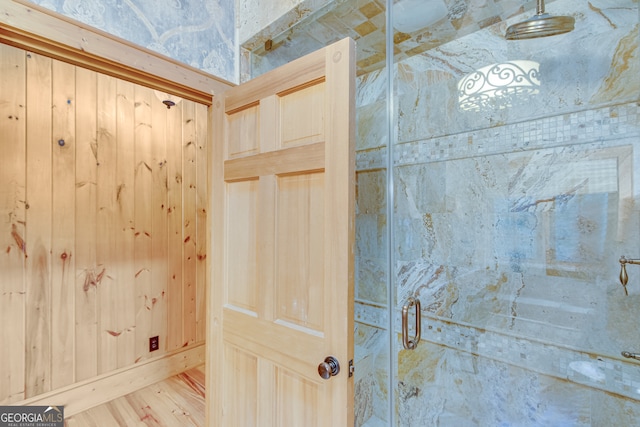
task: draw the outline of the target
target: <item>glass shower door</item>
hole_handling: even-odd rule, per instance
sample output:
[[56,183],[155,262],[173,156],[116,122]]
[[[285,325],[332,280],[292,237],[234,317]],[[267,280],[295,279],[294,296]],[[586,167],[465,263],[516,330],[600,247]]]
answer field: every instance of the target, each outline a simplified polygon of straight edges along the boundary
[[[640,266],[627,265],[629,281],[625,289],[619,281],[620,257],[640,258],[639,172],[640,148],[640,66],[638,39],[639,14],[637,1],[547,2],[548,14],[575,17],[575,29],[564,35],[508,42],[504,37],[507,26],[533,16],[533,4],[501,1],[443,3],[447,12],[441,16],[442,3],[400,1],[394,7],[393,113],[390,118],[394,130],[392,190],[392,281],[395,297],[393,315],[396,361],[393,426],[584,426],[633,425],[640,416],[640,362],[622,356],[622,351],[640,352],[640,330],[635,326],[640,295]],[[420,299],[422,311],[421,341],[413,351],[402,348],[400,310],[410,297]],[[426,14],[438,15],[426,26],[411,19]]]

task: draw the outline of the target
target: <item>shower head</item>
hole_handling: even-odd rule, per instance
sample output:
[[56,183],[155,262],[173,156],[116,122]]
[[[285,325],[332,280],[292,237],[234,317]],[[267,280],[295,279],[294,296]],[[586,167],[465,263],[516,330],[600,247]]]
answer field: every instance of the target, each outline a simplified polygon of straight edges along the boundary
[[532,17],[522,22],[510,26],[507,30],[505,36],[507,40],[517,40],[537,38],[561,34],[573,31],[575,19],[569,16],[552,16],[545,13],[544,0],[537,0],[537,13]]

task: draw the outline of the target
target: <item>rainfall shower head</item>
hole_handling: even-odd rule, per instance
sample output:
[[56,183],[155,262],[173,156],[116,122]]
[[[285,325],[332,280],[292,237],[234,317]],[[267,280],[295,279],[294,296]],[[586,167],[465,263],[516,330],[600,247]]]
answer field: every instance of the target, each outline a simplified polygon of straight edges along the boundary
[[575,19],[569,16],[552,16],[545,13],[544,0],[537,0],[537,13],[532,17],[522,22],[510,26],[507,30],[505,36],[507,40],[517,40],[537,38],[561,34],[573,31]]

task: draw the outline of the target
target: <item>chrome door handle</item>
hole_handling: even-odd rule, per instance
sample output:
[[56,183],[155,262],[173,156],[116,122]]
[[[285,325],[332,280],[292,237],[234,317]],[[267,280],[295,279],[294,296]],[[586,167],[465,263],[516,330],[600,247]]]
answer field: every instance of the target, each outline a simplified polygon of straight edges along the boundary
[[[417,298],[409,297],[407,304],[404,305],[402,309],[402,334],[403,348],[412,350],[415,349],[420,340],[421,332],[421,307],[420,302]],[[408,334],[408,309],[412,307],[415,306],[415,335],[413,339],[409,339]]]
[[330,379],[330,377],[335,376],[340,372],[340,366],[338,360],[332,356],[328,356],[323,362],[319,364],[318,368],[318,372],[321,377],[326,380]]

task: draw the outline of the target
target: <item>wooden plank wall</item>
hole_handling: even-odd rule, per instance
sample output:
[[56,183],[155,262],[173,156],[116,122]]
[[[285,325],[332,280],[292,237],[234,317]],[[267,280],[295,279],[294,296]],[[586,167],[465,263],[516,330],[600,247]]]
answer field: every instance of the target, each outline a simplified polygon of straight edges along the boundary
[[[153,90],[6,45],[0,47],[0,404],[9,404],[123,368],[176,349],[198,344],[204,340],[207,182],[207,106],[185,100],[168,110]],[[149,353],[149,337],[159,335],[160,351]]]

